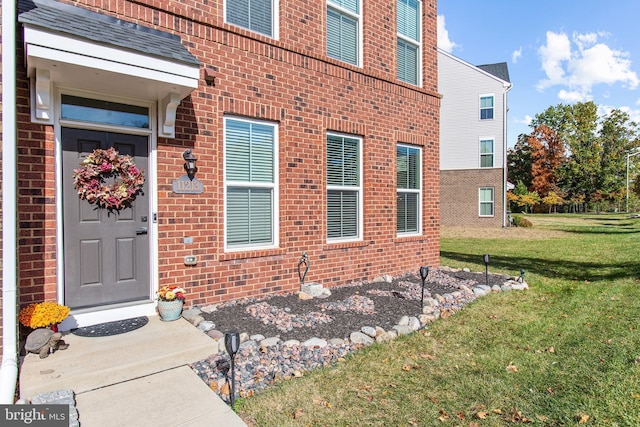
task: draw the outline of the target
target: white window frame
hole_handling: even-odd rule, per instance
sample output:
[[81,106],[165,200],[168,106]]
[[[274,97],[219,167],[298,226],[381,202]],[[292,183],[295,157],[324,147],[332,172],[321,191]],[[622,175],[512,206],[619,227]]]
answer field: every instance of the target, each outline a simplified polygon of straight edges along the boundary
[[[478,144],[479,156],[479,168],[483,169],[494,168],[495,166],[495,137],[481,137]],[[491,153],[482,153],[482,141],[491,141],[492,145],[492,149]],[[482,157],[491,155],[492,161],[490,166],[482,166]]]
[[[489,93],[487,94],[480,94],[478,100],[479,98],[478,108],[479,106],[479,120],[484,121],[490,121],[495,119],[496,103],[496,98],[494,93]],[[489,108],[483,108],[482,105],[482,98],[487,98],[490,97],[493,99],[493,106],[491,107],[492,113],[492,117],[490,118],[482,118],[482,111]]]
[[406,43],[413,45],[417,47],[417,67],[416,74],[417,82],[407,82],[404,80],[399,80],[404,82],[410,84],[420,87],[422,87],[422,59],[423,57],[422,40],[423,23],[422,16],[422,0],[417,0],[419,4],[418,12],[419,20],[418,26],[419,36],[417,41],[410,38],[404,35],[397,31],[397,37]]
[[[325,214],[325,228],[326,226],[325,236],[327,243],[337,243],[359,241],[363,241],[363,208],[364,204],[363,191],[363,138],[356,135],[341,133],[327,132],[325,138],[324,161],[325,159],[325,182],[327,182],[325,194],[325,200],[324,204]],[[328,183],[327,168],[327,140],[329,136],[344,137],[358,140],[359,176],[359,181],[358,186],[345,186],[331,185]],[[334,238],[328,238],[328,207],[327,192],[332,191],[357,191],[358,195],[357,235],[352,237],[342,238],[344,237]]]
[[[495,187],[491,187],[487,186],[488,187],[480,187],[478,193],[478,199],[479,203],[478,207],[479,209],[478,214],[479,212],[479,217],[494,217],[495,215]],[[489,190],[487,189],[491,190],[492,194],[492,199],[489,203],[489,201],[483,201],[481,197],[482,193],[482,190]],[[492,214],[490,215],[483,215],[482,212],[482,206],[483,204],[487,204],[490,203],[492,208]]]
[[228,6],[227,4],[229,0],[224,0],[224,8],[223,12],[224,22],[235,27],[242,28],[248,31],[258,34],[277,40],[279,39],[279,4],[280,0],[271,0],[272,6],[272,14],[271,18],[272,30],[273,34],[269,35],[264,33],[258,32],[231,22],[227,21],[227,10]]
[[[332,9],[338,13],[343,15],[347,15],[358,22],[357,44],[356,48],[357,54],[357,64],[353,64],[336,58],[330,57],[331,58],[357,67],[362,68],[363,56],[363,41],[362,37],[363,33],[362,4],[365,0],[359,0],[358,3],[359,9],[357,13],[342,7],[331,0],[327,0],[326,5],[327,10],[325,12],[325,20],[327,19],[328,10]],[[328,40],[327,24],[325,21],[325,33],[326,35],[325,40]]]
[[[398,143],[396,147],[406,147],[418,150],[418,165],[419,189],[399,189],[396,182],[397,194],[404,193],[409,193],[418,194],[417,211],[417,231],[407,232],[398,232],[396,223],[396,228],[397,236],[404,237],[422,235],[422,213],[423,191],[423,181],[422,154],[423,152],[422,147],[408,144]],[[397,166],[397,149],[396,151],[396,168]],[[396,205],[396,216],[398,208]]]
[[[279,127],[278,123],[262,120],[242,118],[241,117],[229,115],[223,117],[223,170],[224,192],[223,208],[224,224],[224,248],[225,252],[235,252],[251,250],[270,249],[279,248]],[[274,161],[273,168],[274,178],[273,183],[234,181],[227,180],[227,121],[230,120],[261,124],[273,127],[274,135],[273,160]],[[269,188],[272,192],[272,202],[273,206],[272,217],[272,242],[261,244],[236,245],[228,246],[228,232],[227,210],[228,206],[227,197],[229,187],[262,188]]]

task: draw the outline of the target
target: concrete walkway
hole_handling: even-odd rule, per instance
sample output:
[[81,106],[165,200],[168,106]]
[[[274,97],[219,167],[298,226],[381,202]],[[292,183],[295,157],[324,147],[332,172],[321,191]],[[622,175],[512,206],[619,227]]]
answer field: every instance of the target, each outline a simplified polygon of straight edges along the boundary
[[70,388],[75,394],[80,423],[82,427],[107,426],[218,426],[233,427],[246,425],[187,365],[207,357],[215,351],[213,340],[183,319],[172,322],[163,322],[156,316],[152,316],[144,327],[128,333],[109,337],[87,338],[65,333],[65,341],[71,346],[66,350],[57,352],[44,359],[39,359],[37,354],[30,354],[25,357],[20,369],[20,397],[29,400],[37,395]]

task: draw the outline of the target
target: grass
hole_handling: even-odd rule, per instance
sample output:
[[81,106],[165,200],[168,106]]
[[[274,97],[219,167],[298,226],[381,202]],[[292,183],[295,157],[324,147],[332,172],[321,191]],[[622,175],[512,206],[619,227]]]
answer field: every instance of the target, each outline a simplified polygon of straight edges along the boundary
[[524,267],[530,290],[495,294],[479,299],[454,316],[437,321],[427,330],[358,352],[333,368],[306,373],[303,378],[283,382],[258,396],[238,401],[238,413],[251,426],[503,426],[530,422],[542,426],[639,426],[640,422],[640,265],[639,252],[640,220],[630,220],[621,215],[528,215],[534,224],[534,229],[480,230],[442,229],[441,264],[482,271],[481,254],[491,253],[490,271],[517,274]]

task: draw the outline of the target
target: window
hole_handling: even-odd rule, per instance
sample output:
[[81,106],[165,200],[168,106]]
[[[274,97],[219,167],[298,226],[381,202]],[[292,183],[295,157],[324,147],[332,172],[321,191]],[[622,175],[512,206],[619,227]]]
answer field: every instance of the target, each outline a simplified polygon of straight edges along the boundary
[[484,187],[479,189],[480,211],[480,216],[494,216],[494,187]]
[[361,139],[353,137],[334,134],[328,134],[326,151],[327,185],[327,240],[356,240],[361,238],[362,207],[361,148]]
[[418,234],[421,230],[421,149],[416,147],[408,146],[399,144],[397,147],[397,234]]
[[418,85],[420,81],[421,47],[421,23],[420,2],[416,0],[398,0],[397,5],[397,29],[398,79],[411,84]]
[[327,55],[333,58],[356,65],[360,65],[360,34],[361,30],[360,17],[360,0],[327,0]]
[[277,214],[278,198],[277,183],[278,175],[276,154],[277,150],[277,126],[269,123],[231,118],[224,119],[225,154],[225,199],[226,203],[225,222],[225,243],[227,248],[234,249],[238,248],[273,247],[277,245]]
[[225,17],[227,22],[249,30],[275,38],[277,37],[275,30],[276,15],[274,13],[277,9],[277,0],[226,0],[226,12]]
[[494,117],[494,95],[480,95],[480,120],[492,120]]
[[480,168],[492,168],[494,165],[494,139],[480,139]]

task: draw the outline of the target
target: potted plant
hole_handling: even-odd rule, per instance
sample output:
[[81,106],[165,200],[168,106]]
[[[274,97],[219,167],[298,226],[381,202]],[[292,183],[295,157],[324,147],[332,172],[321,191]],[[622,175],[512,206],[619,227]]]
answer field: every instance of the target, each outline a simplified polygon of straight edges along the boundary
[[39,303],[33,303],[21,309],[18,316],[18,319],[21,324],[32,329],[45,328],[49,328],[56,332],[57,332],[57,325],[65,319],[69,315],[70,309],[69,307],[55,303],[55,302],[46,301]]
[[176,285],[167,285],[169,286],[164,286],[157,292],[158,302],[157,307],[161,320],[166,321],[170,321],[177,320],[181,315],[186,293],[184,289]]

